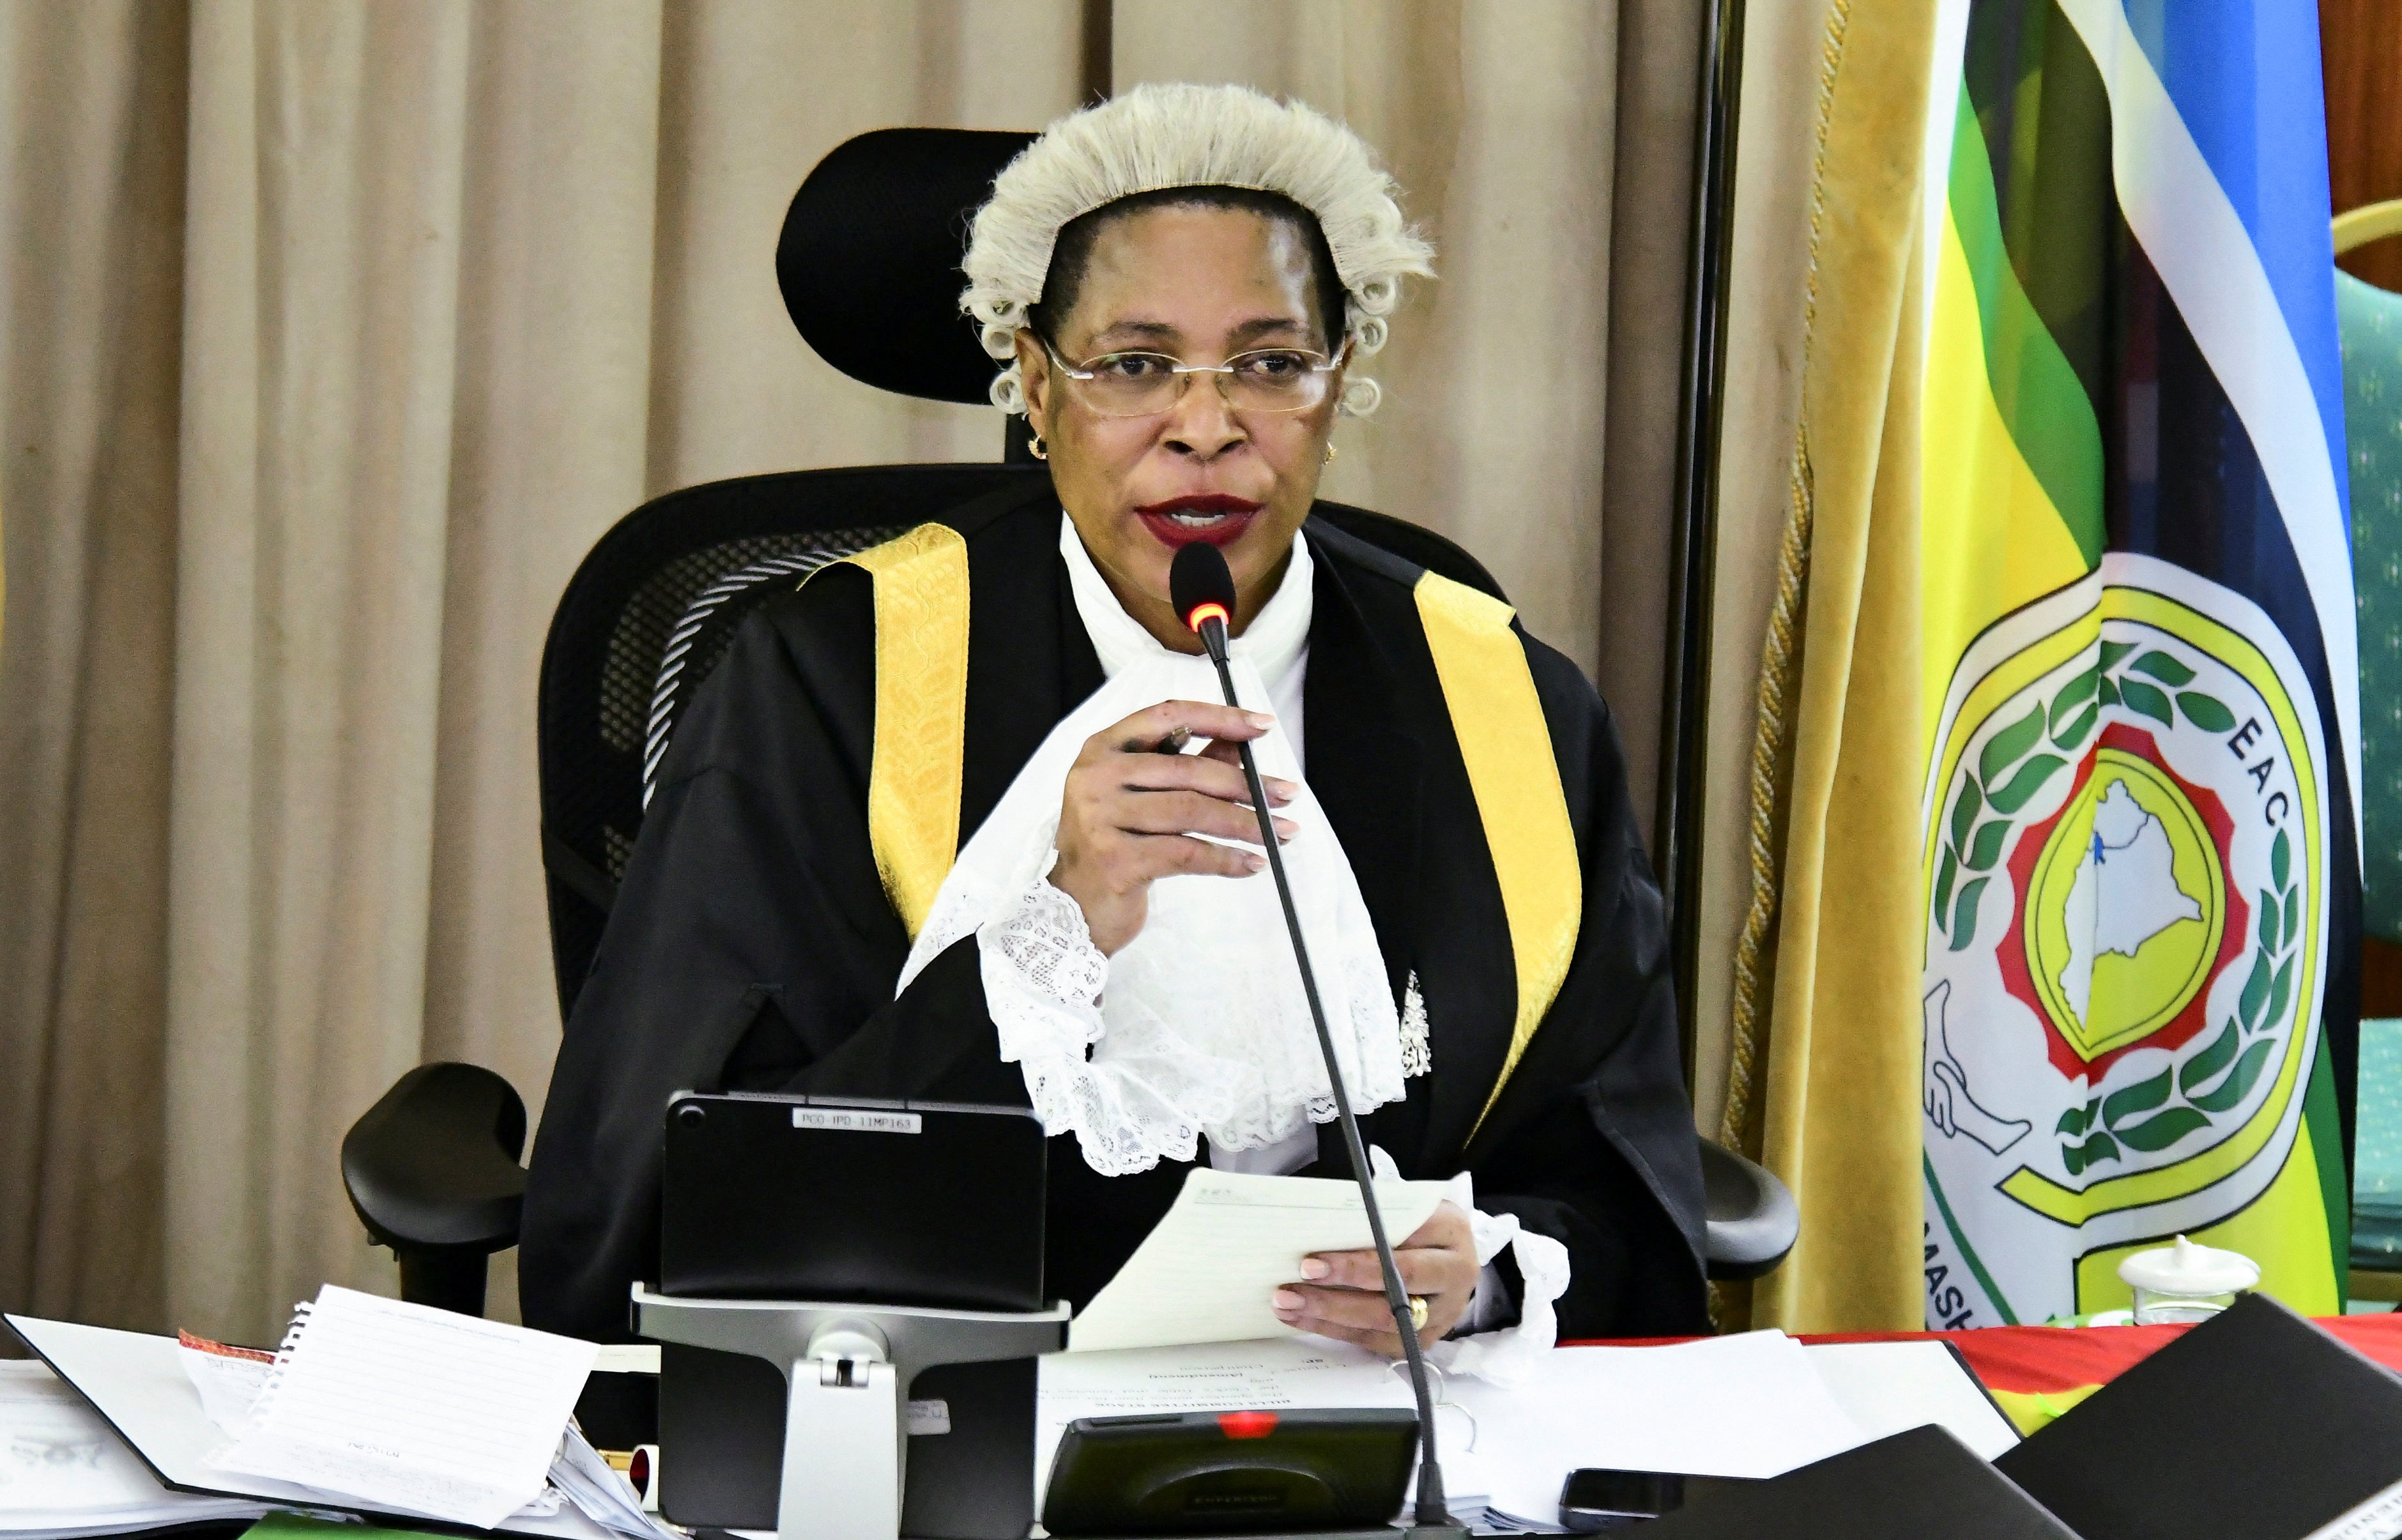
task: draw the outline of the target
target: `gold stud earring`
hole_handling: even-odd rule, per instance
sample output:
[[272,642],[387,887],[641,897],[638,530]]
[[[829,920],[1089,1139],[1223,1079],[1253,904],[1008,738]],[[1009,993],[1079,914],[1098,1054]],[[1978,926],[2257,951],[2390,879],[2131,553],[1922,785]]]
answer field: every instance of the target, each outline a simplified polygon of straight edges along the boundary
[[1331,464],[1336,460],[1338,453],[1337,447],[1330,441],[1325,447],[1323,459],[1325,463]]

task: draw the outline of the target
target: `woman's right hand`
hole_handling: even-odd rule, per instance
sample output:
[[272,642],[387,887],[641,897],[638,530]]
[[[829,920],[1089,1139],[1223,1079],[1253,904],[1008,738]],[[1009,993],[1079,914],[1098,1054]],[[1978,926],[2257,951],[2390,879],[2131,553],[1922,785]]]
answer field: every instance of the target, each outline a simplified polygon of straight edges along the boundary
[[[1195,833],[1257,844],[1260,834],[1235,745],[1262,736],[1275,725],[1273,717],[1220,705],[1170,700],[1137,712],[1087,739],[1066,779],[1051,883],[1078,901],[1096,947],[1111,956],[1139,934],[1147,913],[1148,887],[1156,878],[1182,873],[1244,877],[1265,868],[1265,856],[1190,837]],[[1273,806],[1289,803],[1296,791],[1290,781],[1263,777]],[[1181,735],[1213,740],[1198,754],[1163,749],[1183,742]],[[1291,838],[1295,825],[1279,818],[1274,823],[1280,840]]]

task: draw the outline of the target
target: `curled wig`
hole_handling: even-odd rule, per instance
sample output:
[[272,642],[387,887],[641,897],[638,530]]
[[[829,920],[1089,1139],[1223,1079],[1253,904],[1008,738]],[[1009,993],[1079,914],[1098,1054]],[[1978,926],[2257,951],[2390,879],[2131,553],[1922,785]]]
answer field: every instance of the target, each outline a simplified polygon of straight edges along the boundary
[[[1246,87],[1147,83],[1102,103],[1060,117],[1002,170],[973,222],[960,308],[977,320],[987,353],[1010,364],[994,380],[990,399],[1008,413],[1028,409],[1015,354],[1015,335],[1042,299],[1057,235],[1070,221],[1127,197],[1181,187],[1229,186],[1278,194],[1308,211],[1318,221],[1346,295],[1345,328],[1356,359],[1383,347],[1403,275],[1432,277],[1432,246],[1402,220],[1394,183],[1351,130],[1298,103],[1282,103]],[[1346,387],[1340,408],[1356,417],[1372,412],[1382,392],[1373,379],[1354,377]]]

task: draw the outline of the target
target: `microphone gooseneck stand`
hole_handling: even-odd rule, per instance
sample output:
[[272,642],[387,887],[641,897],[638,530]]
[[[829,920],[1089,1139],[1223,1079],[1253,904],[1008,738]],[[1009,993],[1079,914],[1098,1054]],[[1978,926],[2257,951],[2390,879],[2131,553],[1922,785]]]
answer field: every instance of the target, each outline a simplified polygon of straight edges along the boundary
[[[1269,801],[1249,743],[1236,746],[1299,969],[1304,991],[1326,1067],[1350,1167],[1357,1181],[1380,1265],[1386,1297],[1401,1342],[1420,1423],[1421,1453],[1414,1520],[1407,1536],[1465,1535],[1467,1532],[1451,1519],[1443,1492],[1429,1379],[1397,1262],[1374,1190],[1369,1160],[1345,1086],[1276,834]],[[1226,621],[1218,613],[1198,614],[1180,598],[1176,608],[1198,623],[1193,625],[1216,669],[1227,706],[1240,708],[1229,665]],[[1231,598],[1233,584],[1222,553],[1198,541],[1180,550],[1176,566],[1199,566],[1204,558],[1188,560],[1188,553],[1208,552],[1211,587]],[[1213,602],[1216,608],[1230,612],[1233,605]]]

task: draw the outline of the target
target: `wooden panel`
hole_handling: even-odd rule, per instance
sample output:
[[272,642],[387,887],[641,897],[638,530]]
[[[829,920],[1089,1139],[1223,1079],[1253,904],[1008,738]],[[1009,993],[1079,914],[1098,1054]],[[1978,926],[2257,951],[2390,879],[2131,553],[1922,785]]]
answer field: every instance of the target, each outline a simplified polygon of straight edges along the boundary
[[2360,1015],[2365,1019],[2402,1018],[2402,946],[2375,937],[2365,937],[2362,945]]
[[[2394,0],[2320,0],[2333,209],[2338,213],[2367,203],[2402,198],[2402,7]],[[2390,238],[2360,248],[2338,264],[2355,276],[2391,290],[2402,291],[2402,238]]]

